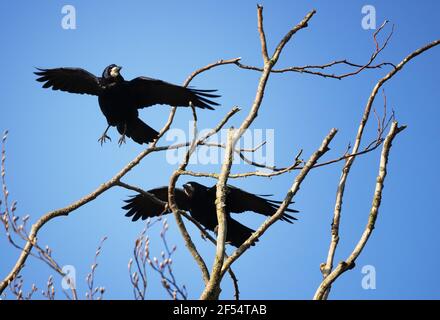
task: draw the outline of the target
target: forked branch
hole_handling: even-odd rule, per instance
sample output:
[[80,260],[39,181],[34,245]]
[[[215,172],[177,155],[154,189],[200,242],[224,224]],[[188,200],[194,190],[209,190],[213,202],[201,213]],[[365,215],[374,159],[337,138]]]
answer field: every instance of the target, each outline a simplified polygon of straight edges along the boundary
[[373,231],[381,203],[384,183],[387,172],[387,166],[392,143],[397,134],[406,128],[405,126],[399,127],[397,122],[393,122],[390,129],[389,133],[385,139],[380,157],[379,172],[376,181],[376,186],[367,225],[359,241],[347,259],[339,263],[335,269],[325,277],[316,292],[314,298],[316,300],[322,300],[326,295],[330,287],[338,277],[348,270],[353,268],[358,257],[361,253],[369,239]]

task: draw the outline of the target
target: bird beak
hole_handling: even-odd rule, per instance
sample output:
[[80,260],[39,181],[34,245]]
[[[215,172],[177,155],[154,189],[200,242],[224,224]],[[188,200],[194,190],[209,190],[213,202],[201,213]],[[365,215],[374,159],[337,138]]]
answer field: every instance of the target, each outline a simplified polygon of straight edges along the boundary
[[117,66],[118,73],[122,68],[122,66]]
[[188,196],[191,196],[193,189],[191,186],[192,185],[186,184],[183,185],[183,186],[185,194]]

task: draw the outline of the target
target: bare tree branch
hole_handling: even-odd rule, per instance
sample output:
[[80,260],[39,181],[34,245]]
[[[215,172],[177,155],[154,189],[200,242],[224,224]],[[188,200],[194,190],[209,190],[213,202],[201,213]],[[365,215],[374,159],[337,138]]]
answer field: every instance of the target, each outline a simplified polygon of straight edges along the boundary
[[399,127],[397,122],[393,122],[383,145],[380,161],[379,172],[376,181],[376,186],[367,225],[360,239],[349,257],[344,261],[340,262],[336,268],[324,278],[316,292],[314,298],[316,300],[320,300],[324,298],[332,283],[341,275],[348,270],[353,268],[357,258],[361,253],[373,231],[377,217],[379,212],[379,208],[381,204],[382,194],[385,179],[387,172],[387,167],[390,149],[391,149],[392,143],[397,134],[406,128],[405,126]]
[[260,38],[262,54],[263,58],[264,64],[268,63],[269,59],[269,57],[267,47],[266,38],[264,30],[263,21],[263,8],[261,5],[257,5],[257,9],[258,19],[257,18],[258,24],[258,30]]
[[[381,47],[377,40],[377,35],[381,32],[388,22],[386,20],[373,35],[373,38],[375,46],[375,50],[366,64],[362,65],[356,64],[351,62],[346,59],[342,60],[336,60],[327,64],[317,65],[296,66],[280,69],[274,69],[270,71],[273,73],[278,73],[293,72],[309,74],[319,76],[326,78],[331,78],[341,80],[348,77],[356,75],[367,69],[376,69],[385,66],[392,66],[395,68],[394,64],[386,62],[375,65],[372,64],[380,53],[386,48],[394,32],[394,26]],[[357,68],[356,70],[341,74],[327,73],[314,70],[315,69],[326,69],[338,65],[345,65]],[[263,72],[263,68],[242,64],[239,59],[235,63],[239,68],[257,71]]]
[[310,157],[303,169],[299,172],[285,198],[275,214],[266,220],[250,237],[223,263],[222,274],[230,267],[232,263],[238,259],[255,241],[265,233],[268,228],[282,216],[296,194],[299,191],[301,184],[317,160],[329,150],[328,146],[337,133],[337,129],[332,129],[328,135],[326,136],[318,150]]
[[191,156],[197,146],[216,133],[219,132],[231,117],[240,110],[238,107],[234,107],[219,123],[214,129],[201,138],[197,137],[197,118],[194,112],[193,114],[194,122],[194,137],[186,154],[185,155],[184,160],[176,171],[171,175],[168,191],[168,200],[169,206],[173,213],[180,231],[184,239],[185,244],[199,266],[202,272],[202,276],[205,284],[209,281],[209,272],[203,259],[197,250],[187,230],[181,217],[185,213],[177,207],[174,196],[174,192],[177,181],[181,174],[181,172],[185,170]]
[[[224,266],[224,244],[226,237],[225,211],[224,210],[226,193],[225,193],[227,180],[230,173],[236,143],[250,126],[256,118],[264,96],[266,85],[272,69],[279,57],[283,48],[296,32],[306,27],[309,21],[317,11],[313,10],[308,13],[302,21],[291,29],[281,40],[275,50],[271,58],[267,60],[267,49],[263,26],[263,7],[258,5],[257,10],[258,23],[263,57],[265,61],[263,72],[260,77],[255,99],[249,113],[232,137],[232,131],[229,132],[225,155],[220,175],[217,183],[216,202],[216,206],[218,225],[218,233],[217,248],[211,275],[210,279],[201,295],[201,299],[217,299],[220,291],[220,285],[222,276],[228,268]],[[228,260],[232,259],[229,256]]]
[[[339,240],[339,228],[341,216],[342,205],[346,181],[352,165],[356,157],[348,157],[343,168],[337,191],[333,218],[331,230],[331,240],[326,263],[321,266],[321,271],[325,279],[332,272],[334,257]],[[406,57],[391,71],[388,74],[378,81],[369,97],[360,123],[356,137],[354,146],[351,155],[357,153],[360,147],[361,142],[366,124],[369,118],[372,106],[379,90],[384,84],[401,70],[405,64],[424,52],[440,44],[440,40],[436,40],[428,44],[413,52]],[[324,297],[325,299],[328,295],[328,291]],[[330,286],[326,289],[329,291],[331,288]]]
[[[217,182],[216,189],[216,208],[218,223],[217,238],[216,253],[212,269],[211,276],[201,296],[201,300],[212,299],[217,299],[220,291],[219,285],[221,281],[221,272],[223,263],[225,256],[225,246],[227,229],[226,220],[226,213],[225,209],[226,205],[226,188],[227,179],[230,174],[231,165],[233,160],[234,151],[234,147],[233,143],[234,139],[234,128],[229,128],[225,152],[225,159],[222,166],[221,173]],[[260,6],[258,6],[258,11],[262,10]]]
[[183,237],[186,246],[201,270],[203,279],[206,284],[209,280],[209,272],[205,262],[202,257],[198,251],[189,234],[186,228],[181,216],[183,212],[179,209],[175,201],[175,186],[179,177],[179,171],[184,170],[188,164],[189,160],[197,145],[198,134],[197,131],[197,117],[195,112],[193,108],[193,127],[194,135],[193,140],[185,155],[184,160],[179,167],[179,169],[174,172],[171,177],[168,189],[168,199],[169,207],[172,211],[176,221],[176,223]]

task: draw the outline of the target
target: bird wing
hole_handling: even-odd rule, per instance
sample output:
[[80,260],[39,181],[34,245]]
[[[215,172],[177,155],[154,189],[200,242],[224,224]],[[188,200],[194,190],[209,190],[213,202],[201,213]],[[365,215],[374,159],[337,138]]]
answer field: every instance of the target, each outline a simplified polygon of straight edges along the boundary
[[190,102],[196,107],[213,110],[217,103],[208,99],[209,98],[216,98],[220,96],[212,93],[217,90],[200,90],[182,87],[159,80],[146,77],[138,77],[128,82],[129,90],[139,109],[157,104],[165,104],[173,106],[189,106]]
[[[141,217],[143,221],[148,218],[170,213],[170,211],[167,205],[168,201],[168,186],[148,190],[147,192],[151,194],[164,203],[160,203],[154,199],[143,194],[139,194],[131,197],[127,200],[123,201],[127,203],[127,204],[121,208],[128,211],[124,216],[132,217],[132,221],[136,221]],[[175,188],[175,200],[178,208],[188,211],[189,209],[189,202],[185,193],[182,189]]]
[[99,95],[103,89],[100,84],[100,79],[84,69],[78,68],[66,68],[44,69],[36,68],[40,71],[33,73],[40,77],[35,80],[44,83],[43,88],[51,88],[54,90],[58,90],[81,94]]
[[[281,202],[267,199],[262,197],[245,191],[234,186],[228,185],[227,188],[226,204],[226,208],[231,212],[237,213],[241,213],[246,211],[250,211],[258,213],[267,216],[271,216],[275,214]],[[280,219],[287,222],[292,223],[292,220],[297,220],[296,218],[286,213],[287,212],[295,213],[299,211],[293,209],[287,208],[283,214]]]

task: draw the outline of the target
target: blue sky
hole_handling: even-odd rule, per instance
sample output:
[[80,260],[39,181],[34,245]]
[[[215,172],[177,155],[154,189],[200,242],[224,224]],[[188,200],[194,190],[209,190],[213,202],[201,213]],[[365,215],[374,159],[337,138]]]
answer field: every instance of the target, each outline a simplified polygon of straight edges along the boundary
[[[7,168],[7,179],[12,200],[18,200],[18,213],[31,215],[33,221],[50,210],[62,207],[80,198],[111,177],[144,148],[130,141],[119,149],[115,129],[109,132],[114,141],[102,147],[96,142],[106,125],[95,98],[43,90],[32,73],[35,67],[79,66],[97,75],[110,63],[123,65],[123,76],[128,79],[144,75],[179,84],[195,69],[219,59],[242,57],[245,64],[262,65],[254,1],[199,1],[187,2],[169,1],[59,1],[33,2],[17,1],[0,4],[1,66],[0,130],[9,129]],[[400,123],[409,127],[396,138],[391,154],[383,201],[377,226],[355,269],[343,275],[333,287],[331,299],[440,299],[438,287],[440,206],[437,200],[440,170],[436,164],[438,158],[439,76],[439,49],[435,48],[414,60],[385,87],[389,107],[393,108]],[[367,62],[373,49],[372,31],[361,28],[362,8],[366,3],[376,6],[378,24],[388,18],[395,26],[394,37],[378,61],[398,62],[410,52],[439,37],[439,1],[404,1],[261,1],[265,9],[265,25],[269,48],[273,49],[281,37],[313,7],[318,11],[306,30],[302,30],[286,47],[278,66],[320,64],[343,58],[359,63]],[[299,221],[292,226],[279,221],[263,237],[258,245],[247,252],[234,266],[243,299],[310,299],[321,281],[319,265],[326,259],[335,194],[342,163],[312,171],[295,200]],[[272,74],[261,110],[252,128],[275,129],[275,163],[280,166],[288,165],[300,148],[306,158],[314,151],[330,128],[337,127],[339,131],[325,160],[337,157],[354,138],[367,99],[375,83],[388,71],[384,68],[339,81],[298,74]],[[133,223],[122,214],[121,203],[131,192],[115,188],[68,216],[55,219],[42,229],[38,239],[42,245],[49,244],[59,264],[75,266],[80,297],[84,298],[86,277],[101,237],[107,236],[97,271],[96,284],[106,287],[106,299],[132,298],[127,269],[135,237],[144,227],[143,222]],[[340,245],[336,257],[337,262],[350,253],[366,224],[378,168],[378,151],[357,160],[349,177],[343,210]],[[217,111],[199,112],[200,127],[213,127],[233,105],[244,109],[230,123],[237,126],[249,110],[255,94],[259,73],[225,66],[199,76],[192,84],[199,88],[217,88],[222,96]],[[201,276],[170,215],[169,243],[178,245],[173,265],[178,280],[188,288],[190,298],[197,298],[202,290]],[[169,176],[176,167],[167,163],[165,153],[146,158],[124,181],[147,189],[168,184]],[[281,200],[295,177],[292,173],[272,179],[250,178],[231,183],[255,193],[272,193]],[[27,290],[33,282],[42,289],[52,271],[39,261],[30,258],[23,273]],[[0,235],[0,276],[6,275],[19,254]],[[141,117],[156,129],[161,128],[168,115],[169,107],[159,106],[141,111]],[[63,30],[61,7],[72,4],[77,10],[77,30]],[[361,267],[374,265],[377,276],[376,290],[363,290]],[[214,247],[200,238],[198,230],[188,226],[209,267],[214,255]],[[167,298],[155,274],[151,271],[147,298]],[[152,255],[158,255],[163,248],[159,236],[160,226],[156,225],[150,232]],[[180,109],[173,127],[187,129],[191,115],[188,109]],[[263,221],[261,217],[249,215],[237,218],[253,228]],[[233,290],[229,279],[224,278],[222,298],[233,298]],[[376,135],[375,121],[369,121],[365,142]],[[219,166],[193,165],[192,170],[218,170]],[[62,298],[60,279],[56,277],[58,298]],[[250,170],[246,165],[237,165],[233,171]],[[382,111],[382,99],[377,99],[375,107]],[[196,180],[211,186],[216,181]],[[179,185],[190,179],[182,178]]]

